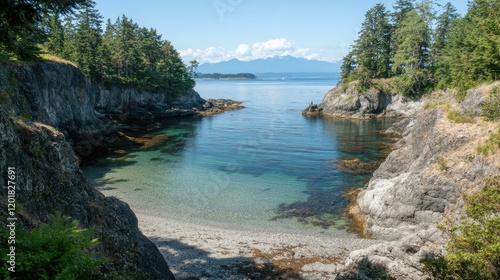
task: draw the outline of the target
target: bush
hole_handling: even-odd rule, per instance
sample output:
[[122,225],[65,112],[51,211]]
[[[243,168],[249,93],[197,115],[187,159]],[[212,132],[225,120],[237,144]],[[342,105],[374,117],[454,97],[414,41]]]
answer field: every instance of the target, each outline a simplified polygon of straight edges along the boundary
[[488,98],[482,105],[481,108],[483,114],[487,120],[500,120],[500,86],[496,86],[490,90]]
[[459,225],[452,228],[448,233],[451,237],[447,247],[448,254],[445,256],[435,256],[424,260],[424,271],[433,279],[472,279],[476,280],[487,279],[500,279],[500,175],[495,177],[487,178],[483,188],[480,192],[465,199],[466,205],[465,217]]
[[[76,221],[72,221],[67,217],[62,217],[60,213],[50,216],[50,222],[47,224],[41,224],[30,232],[23,229],[18,226],[16,229],[16,268],[15,273],[7,271],[7,254],[2,251],[2,266],[0,274],[0,278],[7,279],[87,279],[94,275],[98,270],[103,261],[89,251],[97,243],[97,239],[92,239],[92,229],[78,229]],[[4,236],[5,229],[2,229],[2,236]]]

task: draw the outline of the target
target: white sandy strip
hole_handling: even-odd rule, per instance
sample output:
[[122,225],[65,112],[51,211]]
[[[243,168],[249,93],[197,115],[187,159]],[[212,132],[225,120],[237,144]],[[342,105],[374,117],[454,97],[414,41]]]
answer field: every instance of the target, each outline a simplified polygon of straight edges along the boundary
[[[354,250],[364,248],[382,241],[348,238],[337,238],[329,236],[312,236],[312,235],[229,229],[197,224],[178,220],[174,218],[158,217],[136,213],[141,231],[154,242],[156,243],[176,277],[180,279],[198,279],[257,279],[263,277],[253,265],[261,263],[269,263],[278,259],[303,260],[315,258],[319,260],[302,266],[301,274],[304,279],[328,279],[335,276],[337,266],[341,264],[348,254]],[[332,263],[331,258],[338,258],[338,263]]]

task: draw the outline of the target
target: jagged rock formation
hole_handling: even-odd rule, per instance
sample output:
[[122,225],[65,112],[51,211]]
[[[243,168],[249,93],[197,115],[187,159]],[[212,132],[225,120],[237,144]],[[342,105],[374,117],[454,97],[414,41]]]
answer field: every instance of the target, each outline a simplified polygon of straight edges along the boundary
[[345,91],[340,87],[336,87],[327,92],[322,100],[321,104],[317,105],[312,103],[303,111],[303,115],[308,116],[324,116],[339,117],[357,119],[369,119],[385,117],[406,117],[417,111],[421,108],[422,104],[421,100],[411,99],[396,93],[388,91],[384,91],[373,88],[364,93],[360,93],[352,83]]
[[[3,172],[0,177],[0,184],[5,186],[7,182],[7,167],[16,167],[17,174],[16,183],[16,194],[17,216],[26,228],[48,220],[48,214],[59,211],[78,220],[82,227],[95,227],[95,235],[101,242],[95,250],[101,255],[111,260],[103,269],[103,273],[114,273],[125,274],[134,272],[143,273],[149,273],[153,279],[173,279],[173,276],[156,246],[139,231],[136,217],[127,204],[116,199],[105,197],[95,189],[93,184],[86,179],[79,168],[76,157],[70,144],[66,139],[64,135],[51,126],[36,122],[24,121],[20,118],[11,118],[4,105],[0,105],[0,168]],[[5,222],[6,214],[7,188],[2,188],[0,199],[2,222]]]
[[96,105],[96,109],[100,112],[112,118],[122,120],[150,119],[186,115],[192,115],[201,110],[206,102],[199,95],[195,90],[188,90],[185,94],[175,97],[171,97],[170,95],[154,93],[130,88],[113,87],[112,89],[106,90],[104,89],[100,90],[98,99]]
[[375,172],[365,189],[360,192],[357,198],[358,207],[365,222],[364,233],[379,239],[391,241],[353,252],[347,264],[347,271],[338,279],[357,279],[368,275],[371,267],[383,267],[387,274],[398,279],[421,279],[420,262],[426,255],[442,252],[446,243],[446,238],[436,226],[459,218],[464,209],[463,194],[470,194],[480,190],[486,177],[500,173],[500,156],[494,155],[484,156],[476,152],[476,147],[487,141],[489,133],[497,129],[497,124],[476,118],[474,123],[454,123],[447,118],[447,111],[454,107],[463,112],[476,112],[479,116],[481,102],[486,94],[488,87],[481,87],[468,92],[468,97],[460,104],[454,104],[453,97],[440,95],[439,100],[431,98],[426,101],[429,106],[394,126],[391,131],[398,132],[404,136],[396,145],[396,149],[392,152]]
[[4,96],[4,100],[12,115],[20,116],[27,120],[33,120],[56,127],[67,136],[74,140],[108,130],[110,126],[103,119],[103,115],[96,111],[94,107],[98,97],[99,88],[91,84],[81,72],[72,65],[46,62],[17,67],[0,65],[0,90]]
[[[180,106],[179,111],[183,114],[182,109],[196,107],[189,112],[194,113],[205,103],[196,92],[192,91],[176,98],[165,99],[167,95],[146,93],[140,95],[136,92],[120,96],[115,92],[109,95],[89,82],[78,69],[70,65],[48,62],[39,62],[31,65],[21,66],[0,65],[0,170],[6,171],[0,175],[0,184],[7,185],[7,166],[14,166],[18,173],[16,195],[20,224],[26,227],[31,227],[41,222],[47,221],[49,214],[59,211],[78,220],[83,227],[95,226],[95,233],[100,242],[95,251],[111,260],[103,269],[104,274],[114,274],[143,273],[151,275],[152,279],[174,279],[164,259],[154,244],[139,231],[135,215],[126,204],[114,198],[104,197],[83,175],[79,168],[74,150],[86,149],[79,144],[87,142],[91,145],[99,145],[106,136],[115,132],[119,124],[106,118],[120,108],[140,108],[154,104],[158,106],[158,112]],[[5,223],[6,213],[7,189],[3,188],[0,194],[1,208],[1,221]],[[102,106],[100,112],[96,110],[97,104],[112,106],[113,110],[107,110]],[[131,116],[139,116],[141,111],[129,110]],[[169,116],[173,113],[159,114],[154,116]],[[119,107],[114,102],[121,102]]]

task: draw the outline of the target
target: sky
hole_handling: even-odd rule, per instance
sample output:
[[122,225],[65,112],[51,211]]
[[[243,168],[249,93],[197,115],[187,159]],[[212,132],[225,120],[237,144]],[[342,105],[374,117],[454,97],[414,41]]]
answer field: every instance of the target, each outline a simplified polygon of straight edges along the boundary
[[[109,18],[113,21],[121,15],[125,15],[138,23],[141,27],[154,28],[177,49],[185,62],[196,59],[199,63],[226,61],[234,58],[245,60],[287,55],[333,62],[340,60],[346,55],[357,36],[366,12],[376,4],[382,2],[390,11],[396,0],[140,0],[95,0],[98,8],[105,21]],[[451,1],[459,13],[463,15],[467,12],[467,0]],[[434,0],[440,4],[445,4],[448,0]]]

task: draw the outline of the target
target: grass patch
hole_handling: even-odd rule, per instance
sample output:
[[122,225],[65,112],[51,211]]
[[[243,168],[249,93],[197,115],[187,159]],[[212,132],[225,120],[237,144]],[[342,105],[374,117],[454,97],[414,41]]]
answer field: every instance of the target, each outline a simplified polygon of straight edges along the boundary
[[499,130],[495,133],[491,133],[487,142],[483,144],[476,147],[476,151],[484,156],[488,156],[491,152],[491,154],[495,154],[498,150],[500,147],[500,127]]
[[424,110],[430,110],[435,108],[440,107],[444,108],[446,110],[450,108],[451,106],[447,101],[443,100],[428,100],[430,101],[426,101],[424,105]]
[[41,53],[40,56],[42,60],[44,60],[59,63],[71,65],[78,68],[78,67],[74,62],[60,58],[60,57],[47,53]]
[[448,120],[452,121],[456,123],[474,123],[475,121],[474,117],[469,115],[465,114],[462,113],[457,110],[452,110],[448,112],[447,116]]

